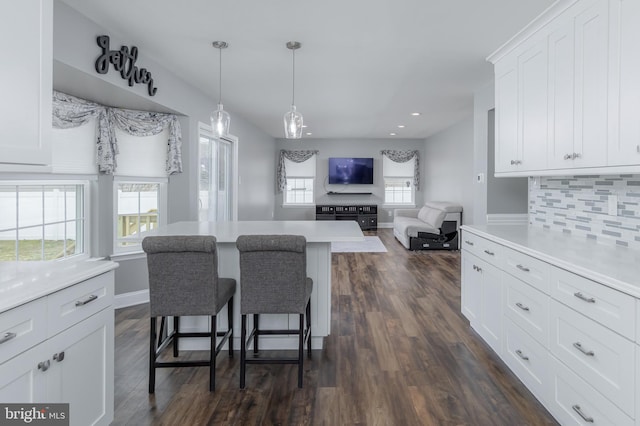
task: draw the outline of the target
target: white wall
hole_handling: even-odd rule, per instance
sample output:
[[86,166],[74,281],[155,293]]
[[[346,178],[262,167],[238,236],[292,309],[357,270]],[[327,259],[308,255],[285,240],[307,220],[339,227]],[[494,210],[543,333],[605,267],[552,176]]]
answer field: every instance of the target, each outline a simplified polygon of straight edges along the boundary
[[473,134],[473,116],[467,118],[441,132],[426,139],[422,164],[423,197],[425,201],[447,201],[459,203],[463,206],[463,223],[470,223],[474,209],[473,181],[474,177],[473,168],[474,157],[473,152],[474,141]]
[[[295,150],[318,150],[315,187],[315,198],[316,204],[375,204],[379,206],[378,215],[379,223],[393,222],[392,209],[383,207],[384,197],[384,191],[381,150],[386,149],[411,150],[418,150],[420,154],[420,162],[424,157],[424,140],[418,139],[311,139],[295,140],[278,139],[276,144],[277,149],[273,159],[272,167],[276,168],[280,149]],[[374,185],[330,185],[326,184],[329,157],[370,157],[374,159]],[[280,220],[315,220],[315,209],[311,207],[282,207],[282,194],[276,194],[275,219]],[[372,195],[327,195],[327,190],[339,192],[372,192]],[[416,194],[417,205],[422,205],[422,191],[418,190]],[[275,192],[275,179],[272,184]]]
[[[474,92],[473,142],[473,174],[474,178],[473,185],[473,215],[466,215],[467,223],[479,225],[486,224],[487,208],[487,187],[488,165],[488,112],[495,107],[495,102],[494,85],[493,82],[479,89]],[[481,182],[477,178],[480,174],[485,178]]]
[[[139,53],[138,64],[147,68],[152,73],[158,92],[152,99],[148,96],[145,86],[137,84],[131,87],[112,69],[106,74],[97,74],[93,63],[101,51],[95,42],[98,35],[110,35],[112,46],[136,45],[138,41],[98,25],[62,2],[56,1],[54,5],[54,88],[82,97],[115,106],[146,108],[166,112],[170,111],[184,115],[180,119],[182,130],[183,173],[169,177],[168,202],[168,221],[197,220],[197,172],[198,122],[208,122],[210,112],[216,108],[216,100],[212,99],[171,72],[161,64],[146,55],[143,48]],[[271,160],[274,156],[275,144],[274,138],[266,134],[233,111],[229,111],[231,118],[231,133],[239,138],[239,175],[240,183],[238,203],[238,216],[240,220],[257,219],[267,220],[273,217],[275,168]],[[99,182],[100,198],[93,207],[99,215],[93,217],[107,237],[102,238],[95,248],[94,254],[103,256],[111,254],[111,232],[104,223],[111,224],[112,195],[109,189],[110,176],[100,176]],[[122,265],[116,272],[116,294],[143,289],[147,286],[146,271]],[[114,104],[113,99],[122,101],[125,105]]]

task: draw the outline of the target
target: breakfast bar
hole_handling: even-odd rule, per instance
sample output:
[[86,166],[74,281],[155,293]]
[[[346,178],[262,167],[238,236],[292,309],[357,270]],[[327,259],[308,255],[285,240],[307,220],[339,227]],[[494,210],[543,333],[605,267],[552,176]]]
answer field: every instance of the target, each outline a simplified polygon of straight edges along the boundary
[[[314,283],[311,301],[312,345],[313,349],[321,349],[324,337],[330,335],[331,303],[331,242],[347,242],[362,241],[364,237],[356,221],[246,221],[212,222],[183,221],[170,224],[149,232],[145,235],[212,235],[216,237],[218,249],[218,268],[220,277],[235,278],[239,284],[234,299],[234,347],[240,347],[240,282],[239,253],[236,247],[236,240],[241,235],[281,235],[288,234],[305,236],[307,243],[307,273]],[[297,328],[298,315],[274,314],[261,317],[261,324],[266,328]],[[298,344],[297,336],[264,336],[261,340],[261,346],[265,349],[296,349]],[[185,332],[208,330],[208,319],[204,317],[185,317],[180,320],[181,330]],[[186,339],[181,348],[188,350],[206,350],[207,343],[197,339]],[[219,329],[226,329],[226,307],[218,315]]]

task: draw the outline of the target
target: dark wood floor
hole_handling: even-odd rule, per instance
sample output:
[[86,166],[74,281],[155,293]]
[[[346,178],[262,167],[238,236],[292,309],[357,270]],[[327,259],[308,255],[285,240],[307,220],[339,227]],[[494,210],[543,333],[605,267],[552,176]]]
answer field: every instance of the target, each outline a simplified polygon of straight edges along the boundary
[[[332,255],[332,310],[331,333],[321,351],[314,351],[312,361],[305,360],[304,389],[297,389],[295,365],[249,365],[247,372],[247,389],[239,390],[239,352],[233,360],[222,354],[218,357],[217,391],[208,393],[208,374],[205,368],[159,369],[155,396],[147,393],[148,308],[145,304],[116,311],[115,392],[115,425],[307,425],[542,425],[557,424],[546,411],[470,328],[468,322],[460,313],[460,252],[408,252],[394,239],[390,229],[377,232],[389,253],[340,253]],[[187,357],[206,357],[207,352],[189,353]]]

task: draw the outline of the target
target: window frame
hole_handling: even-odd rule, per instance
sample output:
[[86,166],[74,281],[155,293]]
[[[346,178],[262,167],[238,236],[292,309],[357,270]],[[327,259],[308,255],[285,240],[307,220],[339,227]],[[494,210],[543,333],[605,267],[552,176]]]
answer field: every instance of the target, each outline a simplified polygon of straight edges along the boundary
[[[70,186],[78,186],[82,187],[82,209],[83,213],[82,218],[81,236],[76,235],[76,242],[81,240],[82,246],[82,252],[69,255],[54,259],[40,259],[36,261],[52,261],[56,262],[75,261],[85,260],[91,258],[92,244],[91,232],[93,225],[93,213],[91,209],[92,201],[92,183],[97,180],[97,176],[89,175],[62,175],[58,176],[52,175],[36,175],[38,174],[27,177],[21,176],[18,180],[9,175],[4,179],[0,179],[0,186],[36,186],[47,187]],[[16,230],[15,253],[19,256],[18,250],[19,230],[36,226],[46,226],[47,224],[43,219],[42,224],[19,227],[3,229],[2,231]],[[16,198],[16,209],[18,209],[19,197]],[[17,261],[32,261],[30,260],[20,260],[18,256]],[[68,222],[65,217],[64,223]],[[77,223],[78,218],[74,219]]]
[[[282,208],[297,208],[314,207],[316,204],[316,188],[315,190],[317,171],[317,154],[313,154],[310,158],[298,164],[302,164],[313,161],[313,168],[314,174],[292,174],[288,172],[286,175],[285,188],[282,192]],[[290,179],[311,179],[311,202],[303,202],[299,203],[295,202],[287,202],[288,195],[290,191],[287,189]],[[285,158],[285,162],[290,162],[292,161]]]
[[[415,199],[416,195],[415,185],[413,183],[413,176],[384,176],[383,180],[384,206],[388,206],[399,207],[406,206],[415,207],[416,205]],[[398,179],[406,180],[410,182],[411,194],[411,201],[407,203],[408,202],[392,202],[387,199],[387,188],[386,190],[388,180],[400,180]]]
[[118,189],[121,184],[143,185],[146,184],[158,184],[157,226],[163,226],[167,224],[167,219],[168,207],[167,203],[168,187],[168,178],[133,177],[121,176],[114,176],[112,190],[113,199],[112,222],[112,256],[124,255],[135,253],[142,253],[141,241],[145,237],[140,237],[136,238],[137,243],[124,247],[119,246],[120,240],[117,235],[119,217],[118,212]]

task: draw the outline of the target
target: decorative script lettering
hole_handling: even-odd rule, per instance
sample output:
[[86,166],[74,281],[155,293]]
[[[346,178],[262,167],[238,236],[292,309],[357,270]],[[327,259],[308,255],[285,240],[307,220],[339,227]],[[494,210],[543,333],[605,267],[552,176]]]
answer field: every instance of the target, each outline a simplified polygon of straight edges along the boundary
[[149,96],[154,96],[157,92],[152,75],[146,68],[139,68],[135,65],[138,55],[138,48],[132,45],[130,49],[126,46],[122,46],[119,50],[110,50],[110,38],[106,35],[97,36],[97,44],[102,49],[102,53],[97,59],[95,63],[95,68],[98,74],[107,74],[111,63],[116,71],[118,71],[123,79],[127,80],[129,86],[133,86],[136,83],[147,84]]

